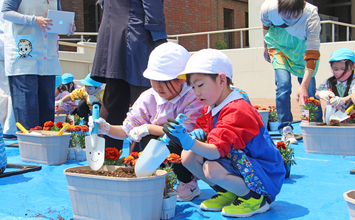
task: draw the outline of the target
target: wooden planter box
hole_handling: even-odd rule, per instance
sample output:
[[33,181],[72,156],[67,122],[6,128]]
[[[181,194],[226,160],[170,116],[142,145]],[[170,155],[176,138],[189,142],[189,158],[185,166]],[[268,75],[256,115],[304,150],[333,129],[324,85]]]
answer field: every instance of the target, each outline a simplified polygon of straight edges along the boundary
[[[158,176],[138,178],[122,178],[80,174],[67,172],[66,168],[63,173],[66,175],[71,203],[74,216],[74,219],[111,219],[116,220],[120,219],[124,220],[137,219],[137,220],[144,219],[158,220],[161,216],[166,172],[162,170],[155,171]],[[80,166],[73,169],[86,169],[90,166]]]
[[20,152],[21,160],[25,162],[30,162],[41,163],[51,165],[56,165],[65,164],[67,160],[68,149],[69,147],[70,133],[65,133],[62,135],[57,135],[56,136],[57,132],[51,131],[35,131],[42,134],[41,136],[37,135],[25,134],[21,132],[16,132],[18,139],[19,148]]
[[308,153],[331,154],[334,155],[350,155],[355,156],[355,149],[354,145],[355,141],[355,124],[342,123],[341,126],[325,126],[309,125],[305,125],[301,123],[301,127],[305,150]]

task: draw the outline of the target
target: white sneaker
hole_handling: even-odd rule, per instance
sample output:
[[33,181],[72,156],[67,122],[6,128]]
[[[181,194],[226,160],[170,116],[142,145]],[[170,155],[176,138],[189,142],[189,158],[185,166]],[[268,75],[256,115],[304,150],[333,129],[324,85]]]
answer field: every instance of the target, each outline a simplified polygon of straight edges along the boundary
[[289,142],[291,144],[298,144],[298,143],[294,135],[291,127],[289,126],[285,126],[287,127],[284,127],[282,132],[282,136],[281,140],[286,143],[287,142]]

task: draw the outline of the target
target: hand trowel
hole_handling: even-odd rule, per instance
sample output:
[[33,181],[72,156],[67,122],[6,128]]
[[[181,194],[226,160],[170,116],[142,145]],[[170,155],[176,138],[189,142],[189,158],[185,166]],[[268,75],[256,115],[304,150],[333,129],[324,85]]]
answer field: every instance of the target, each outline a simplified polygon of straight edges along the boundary
[[330,116],[334,114],[336,110],[336,108],[329,104],[327,104],[325,108],[325,121],[327,125],[330,125]]
[[94,121],[99,118],[99,105],[95,104],[92,109],[92,116],[94,123],[94,127],[91,134],[90,135],[85,137],[86,153],[87,160],[89,165],[91,169],[95,170],[99,170],[102,166],[104,162],[105,143],[105,139],[101,137],[98,137],[98,124]]
[[[156,170],[168,156],[169,156],[170,152],[167,146],[169,143],[170,139],[165,134],[160,140],[160,141],[153,139],[151,139],[147,145],[138,159],[135,166],[135,173],[137,177],[147,177],[154,173]],[[183,114],[179,114],[175,119],[178,123],[182,123],[184,121],[185,117]]]
[[350,116],[349,117],[350,112],[354,109],[354,105],[351,100],[350,100],[346,107],[346,108],[345,112],[343,112],[339,110],[330,116],[329,121],[334,120],[339,120],[337,121],[341,122],[349,118]]

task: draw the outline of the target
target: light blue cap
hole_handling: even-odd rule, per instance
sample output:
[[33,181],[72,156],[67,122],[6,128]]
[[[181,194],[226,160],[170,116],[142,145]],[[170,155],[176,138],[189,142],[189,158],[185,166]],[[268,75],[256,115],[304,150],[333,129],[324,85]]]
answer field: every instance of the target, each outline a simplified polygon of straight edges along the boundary
[[91,78],[91,73],[90,73],[85,77],[86,78],[79,81],[85,86],[91,86],[98,87],[102,85],[103,83],[98,82],[92,79]]
[[63,85],[73,82],[74,78],[74,75],[69,73],[64,73],[62,76],[62,84],[65,84]]
[[329,62],[345,60],[350,60],[355,63],[355,54],[351,49],[347,48],[341,48],[333,52],[329,61]]
[[58,88],[62,83],[62,77],[57,75],[55,81],[55,88]]

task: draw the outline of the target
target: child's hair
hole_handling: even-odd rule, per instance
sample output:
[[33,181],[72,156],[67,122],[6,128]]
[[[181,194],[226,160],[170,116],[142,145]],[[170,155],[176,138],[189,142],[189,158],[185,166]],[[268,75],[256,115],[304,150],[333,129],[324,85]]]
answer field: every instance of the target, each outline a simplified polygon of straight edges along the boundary
[[[173,87],[172,82],[173,81],[179,81],[179,79],[171,79],[173,80],[165,81],[156,81],[159,83],[164,83],[167,88],[171,94],[178,94],[179,96],[179,92]],[[168,87],[168,83],[174,90],[174,92],[170,90],[169,85]]]
[[[208,74],[200,73],[207,76],[208,76],[214,81],[216,81],[216,77],[217,78],[219,74]],[[186,81],[189,86],[190,86],[190,85],[191,81],[190,83],[191,74],[186,74]],[[233,84],[231,79],[229,77],[225,77],[227,78],[227,84],[228,86]]]
[[69,82],[71,83],[64,84],[63,92],[64,91],[68,91],[70,94],[74,89],[75,91],[75,83],[73,82]]
[[303,0],[278,0],[278,13],[282,15],[284,15],[290,18],[297,17],[301,14],[305,6],[306,2]]
[[[338,91],[336,87],[337,83],[337,79],[334,75],[328,79],[328,86],[336,96],[340,96],[339,95]],[[351,74],[347,80],[347,85],[346,89],[344,93],[344,97],[347,96],[348,96],[348,91],[349,93],[350,86],[352,82],[354,74],[354,69]],[[347,60],[345,63],[345,69],[343,73],[339,78],[341,78],[354,64],[355,63],[350,60]],[[331,61],[330,63],[331,67],[333,63],[336,62],[340,62],[338,61]]]

